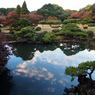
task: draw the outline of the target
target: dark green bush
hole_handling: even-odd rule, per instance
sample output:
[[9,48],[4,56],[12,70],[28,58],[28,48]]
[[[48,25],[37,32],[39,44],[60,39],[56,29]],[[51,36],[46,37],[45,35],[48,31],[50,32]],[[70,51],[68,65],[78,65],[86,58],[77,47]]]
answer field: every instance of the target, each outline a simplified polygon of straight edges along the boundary
[[56,33],[60,31],[59,29],[53,29],[52,32]]
[[19,23],[21,24],[19,25],[23,25],[25,27],[29,26],[30,24],[29,20],[24,18],[22,19],[21,19]]
[[77,38],[81,37],[82,36],[83,37],[87,37],[87,33],[86,32],[81,30],[77,25],[73,23],[68,23],[70,24],[65,25],[63,29],[60,31],[59,30],[59,34],[66,36]]
[[1,28],[0,31],[1,33]]
[[40,21],[37,23],[42,24],[46,24],[46,21]]
[[87,26],[95,26],[95,24],[90,24]]
[[81,21],[80,23],[84,25],[85,24],[87,24],[87,21]]
[[41,27],[37,27],[36,26],[35,31],[40,31],[41,29]]
[[43,38],[43,42],[48,43],[52,43],[52,42],[60,40],[60,38],[50,32],[48,34],[47,32]]
[[39,24],[61,24],[61,21],[59,20],[53,20],[49,21],[39,21]]
[[43,40],[42,39],[45,35],[47,32],[48,31],[44,31],[44,32],[38,34],[36,40],[42,42]]
[[61,26],[50,26],[53,28],[59,28]]
[[22,25],[19,26],[14,30],[19,31],[23,28],[25,27]]
[[82,20],[78,19],[67,19],[63,21],[64,24],[73,23],[78,23]]
[[88,36],[91,37],[94,35],[93,31],[87,31]]
[[12,23],[11,27],[17,28],[20,24],[19,21],[16,21]]
[[15,34],[17,37],[17,39],[20,39],[18,40],[23,39],[31,41],[35,41],[36,39],[36,34],[32,27],[28,26],[29,27],[25,27],[20,30],[21,31],[16,31]]

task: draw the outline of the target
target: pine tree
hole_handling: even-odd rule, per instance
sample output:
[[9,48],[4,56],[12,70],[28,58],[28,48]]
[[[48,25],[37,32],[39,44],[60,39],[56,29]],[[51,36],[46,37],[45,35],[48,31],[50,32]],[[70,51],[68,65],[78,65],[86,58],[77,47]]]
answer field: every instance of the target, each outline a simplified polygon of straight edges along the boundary
[[28,14],[29,14],[29,9],[28,11],[27,7],[25,0],[24,2],[21,9],[21,15]]
[[20,16],[21,9],[20,5],[17,5],[16,12],[16,14]]

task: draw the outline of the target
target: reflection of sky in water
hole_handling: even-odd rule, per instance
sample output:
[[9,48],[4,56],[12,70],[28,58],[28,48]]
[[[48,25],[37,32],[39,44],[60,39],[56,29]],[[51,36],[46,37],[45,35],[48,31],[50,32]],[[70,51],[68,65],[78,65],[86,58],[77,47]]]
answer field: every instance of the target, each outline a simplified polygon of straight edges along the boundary
[[[70,56],[66,56],[63,51],[62,52],[60,48],[58,48],[53,51],[45,51],[42,53],[41,53],[38,51],[35,52],[34,56],[31,60],[25,61],[24,61],[20,58],[14,57],[16,56],[11,56],[11,60],[10,58],[8,65],[7,64],[8,68],[12,70],[12,75],[13,75],[16,86],[14,90],[11,93],[11,95],[14,93],[16,93],[13,95],[21,95],[21,93],[25,93],[24,95],[27,93],[28,93],[27,95],[31,95],[31,94],[36,95],[38,95],[40,92],[40,95],[62,95],[63,92],[65,87],[69,87],[73,84],[74,85],[78,85],[77,80],[76,80],[71,83],[70,81],[71,77],[64,74],[65,67],[68,66],[72,65],[73,66],[77,66],[79,63],[87,61],[95,60],[95,51],[93,50],[89,52],[88,50],[85,50],[78,53],[74,55]],[[92,75],[95,76],[95,74]],[[17,61],[14,61],[15,60]]]

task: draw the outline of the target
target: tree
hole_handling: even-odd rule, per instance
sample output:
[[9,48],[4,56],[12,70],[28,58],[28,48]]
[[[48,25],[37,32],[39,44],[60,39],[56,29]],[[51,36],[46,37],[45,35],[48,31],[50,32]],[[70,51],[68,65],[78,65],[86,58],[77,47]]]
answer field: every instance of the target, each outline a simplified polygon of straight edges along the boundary
[[58,20],[58,18],[56,17],[49,16],[46,20],[48,21],[53,20]]
[[27,8],[26,2],[24,0],[21,10],[21,15],[28,14],[29,14],[29,10]]
[[20,16],[21,9],[20,5],[17,5],[16,12],[17,15]]
[[9,12],[6,18],[7,24],[11,24],[15,21],[18,20],[18,14],[17,16],[16,11],[13,11]]
[[30,23],[28,19],[22,18],[24,19],[22,19],[19,21],[20,25],[23,25],[23,27],[26,27],[30,25]]
[[52,43],[52,42],[60,40],[59,37],[58,37],[52,33],[50,32],[48,33],[46,33],[44,37],[41,39],[46,43]]
[[20,31],[15,32],[15,34],[17,37],[17,39],[22,40],[20,39],[27,41],[35,41],[36,40],[36,36],[35,32],[32,27],[29,26],[27,27],[22,28]]
[[51,3],[47,4],[46,4],[41,8],[37,10],[36,14],[42,15],[46,18],[48,18],[50,16],[54,17],[54,16],[58,18],[59,18],[59,14],[60,16],[63,10],[63,8],[55,4],[49,4]]
[[89,79],[92,80],[91,74],[92,76],[92,74],[95,70],[95,61],[86,61],[88,62],[84,62],[78,65],[78,67],[72,67],[74,66],[66,67],[65,72],[65,74],[72,76],[72,80],[73,80],[75,76],[79,77],[83,75],[87,75],[85,76],[89,75]]
[[44,17],[40,15],[35,14],[31,12],[30,14],[21,15],[20,18],[20,19],[24,18],[28,19],[31,24],[31,25],[36,24],[40,21],[45,19],[44,18]]

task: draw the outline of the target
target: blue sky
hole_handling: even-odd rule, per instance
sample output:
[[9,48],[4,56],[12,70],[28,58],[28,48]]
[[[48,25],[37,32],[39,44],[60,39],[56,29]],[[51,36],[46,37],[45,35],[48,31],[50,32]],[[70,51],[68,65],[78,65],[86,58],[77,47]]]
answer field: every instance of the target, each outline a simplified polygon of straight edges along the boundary
[[3,8],[1,7],[6,8],[14,7],[14,8],[18,5],[22,6],[23,2],[26,1],[28,9],[31,11],[32,11],[36,10],[40,8],[45,4],[51,3],[52,4],[57,4],[62,7],[64,8],[62,9],[67,9],[78,10],[86,6],[86,5],[95,3],[95,0],[0,0],[0,8]]

